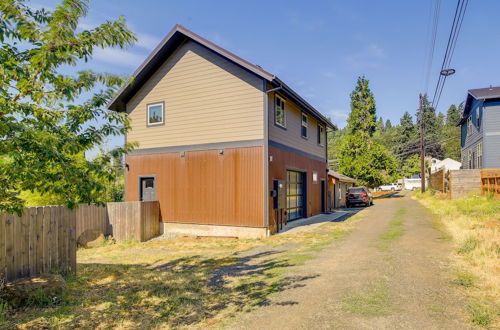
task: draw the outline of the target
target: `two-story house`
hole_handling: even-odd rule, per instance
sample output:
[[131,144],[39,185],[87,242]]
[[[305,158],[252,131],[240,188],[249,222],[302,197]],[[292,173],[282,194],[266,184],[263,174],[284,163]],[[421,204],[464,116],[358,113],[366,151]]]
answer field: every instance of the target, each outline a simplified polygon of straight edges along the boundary
[[465,169],[490,168],[500,168],[500,87],[488,87],[490,88],[473,89],[469,90],[461,119],[459,123],[461,127],[461,149],[462,167]]
[[318,214],[326,209],[327,151],[327,128],[337,129],[332,123],[276,76],[216,45],[180,25],[176,25],[135,72],[132,81],[119,91],[109,104],[109,109],[128,113],[132,125],[125,140],[137,142],[140,146],[126,157],[126,201],[159,200],[163,232],[211,236],[263,237],[278,230],[284,222]]

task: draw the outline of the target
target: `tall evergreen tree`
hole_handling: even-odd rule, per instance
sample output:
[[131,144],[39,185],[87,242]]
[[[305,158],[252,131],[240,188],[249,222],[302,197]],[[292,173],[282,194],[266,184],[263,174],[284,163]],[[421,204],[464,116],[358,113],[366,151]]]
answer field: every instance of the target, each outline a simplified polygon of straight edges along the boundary
[[385,123],[385,128],[390,129],[392,128],[392,124],[390,120],[388,118],[387,121]]
[[416,132],[416,128],[412,117],[410,113],[406,111],[403,115],[400,120],[400,126],[401,134],[404,138],[405,141],[408,142],[414,138],[415,138]]
[[[446,125],[449,126],[456,126],[458,123],[461,117],[461,112],[459,109],[459,107],[457,107],[453,104],[452,104],[447,111],[446,120]],[[460,105],[463,106],[463,103]]]
[[376,106],[374,97],[369,87],[369,81],[363,76],[358,78],[356,86],[350,96],[351,98],[351,112],[348,119],[348,131],[352,133],[359,133],[371,137],[375,131],[377,126],[376,121]]
[[375,103],[373,93],[370,91],[368,81],[364,77],[360,77],[354,90],[351,94],[351,112],[349,116],[347,134],[342,140],[338,153],[338,169],[344,174],[357,178],[360,183],[373,187],[379,185],[384,182],[389,182],[397,176],[398,164],[397,160],[392,156],[391,152],[375,139],[373,135],[377,126]]

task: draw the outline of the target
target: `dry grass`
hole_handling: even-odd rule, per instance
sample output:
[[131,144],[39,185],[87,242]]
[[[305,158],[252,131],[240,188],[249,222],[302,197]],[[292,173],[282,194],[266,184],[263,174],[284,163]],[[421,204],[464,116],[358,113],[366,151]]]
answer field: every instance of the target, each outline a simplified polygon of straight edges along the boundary
[[436,227],[446,232],[455,246],[455,258],[457,265],[457,279],[453,282],[464,289],[471,298],[471,320],[478,325],[495,327],[499,327],[500,291],[500,202],[479,196],[473,195],[463,199],[450,200],[427,193],[423,194],[415,194],[418,200],[436,215]]
[[168,240],[157,239],[142,243],[130,241],[118,244],[107,243],[100,247],[78,250],[78,275],[67,278],[68,286],[64,301],[60,305],[43,308],[33,307],[9,312],[3,323],[0,317],[0,328],[100,328],[167,328],[204,327],[224,324],[241,313],[268,303],[269,296],[308,279],[300,274],[300,265],[315,257],[315,253],[334,241],[343,237],[352,230],[359,216],[355,216],[342,223],[327,223],[310,231],[286,235],[276,235],[264,240],[240,240],[209,238],[197,239],[183,238]]

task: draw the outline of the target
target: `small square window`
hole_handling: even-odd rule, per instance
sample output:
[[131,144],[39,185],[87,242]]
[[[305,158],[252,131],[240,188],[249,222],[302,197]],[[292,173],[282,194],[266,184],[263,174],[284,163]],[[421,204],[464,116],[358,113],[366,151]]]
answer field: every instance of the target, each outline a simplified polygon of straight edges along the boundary
[[320,125],[318,125],[317,133],[318,132],[317,142],[320,146],[324,146],[325,144],[325,138],[324,127]]
[[308,138],[308,117],[306,114],[302,113],[301,130],[301,136],[305,138]]
[[283,99],[277,96],[276,95],[275,108],[275,124],[285,128],[286,126],[286,118],[285,103]]
[[160,125],[164,123],[164,104],[165,103],[161,102],[160,103],[156,103],[147,105],[147,125],[150,126]]

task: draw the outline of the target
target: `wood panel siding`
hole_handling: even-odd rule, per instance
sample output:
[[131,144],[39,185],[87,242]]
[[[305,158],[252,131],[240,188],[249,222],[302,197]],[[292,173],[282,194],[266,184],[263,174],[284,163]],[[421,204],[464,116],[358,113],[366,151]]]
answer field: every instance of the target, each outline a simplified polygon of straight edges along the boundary
[[[291,152],[277,147],[269,146],[269,156],[273,158],[269,165],[269,187],[273,187],[273,180],[287,180],[286,170],[296,170],[306,172],[306,211],[308,217],[321,213],[321,180],[326,180],[327,176],[327,169],[326,162],[324,162]],[[269,197],[269,227],[272,233],[276,231],[276,211],[274,208],[273,197]],[[317,172],[318,176],[317,183],[313,183],[313,172]]]
[[[127,109],[131,122],[131,129],[127,135],[127,142],[139,142],[139,149],[206,143],[263,139],[264,135],[262,79],[232,63],[195,42],[189,41],[180,46],[177,50],[141,88],[127,104]],[[147,104],[164,102],[164,125],[147,126]]]
[[[278,93],[272,92],[268,96],[268,100],[269,140],[277,142],[314,155],[326,159],[326,145],[322,146],[318,144],[318,120],[308,113],[308,138],[306,139],[301,136],[301,120],[302,108],[290,99],[285,98]],[[286,124],[286,129],[275,125],[275,96],[278,95],[285,100]],[[326,129],[323,130],[324,140],[326,142]]]
[[145,155],[130,155],[125,158],[129,168],[127,174],[126,197],[128,201],[134,201],[139,199],[139,176],[155,175],[156,184],[156,192],[160,207],[161,218],[163,222],[189,223],[219,225],[259,227],[264,227],[263,212],[263,147],[224,148],[222,156],[218,150],[186,151],[182,158],[180,153],[161,153]]

